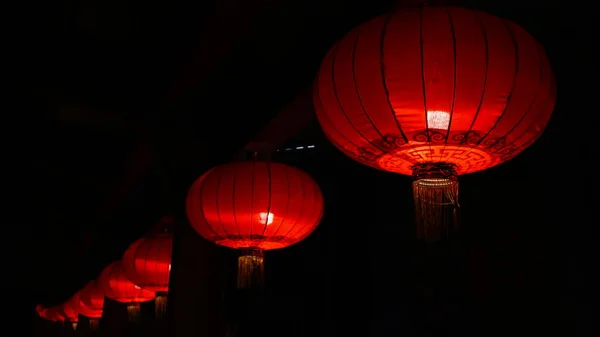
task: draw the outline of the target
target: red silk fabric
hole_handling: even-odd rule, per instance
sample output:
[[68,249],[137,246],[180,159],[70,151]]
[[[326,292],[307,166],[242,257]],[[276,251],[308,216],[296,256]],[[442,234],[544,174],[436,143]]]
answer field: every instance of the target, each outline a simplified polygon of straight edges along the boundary
[[169,280],[171,265],[172,243],[172,236],[169,234],[157,234],[147,236],[138,240],[131,244],[124,254],[122,261],[124,271],[128,278],[135,284],[143,289],[155,292],[168,292]]
[[111,264],[104,269],[97,281],[105,296],[116,301],[124,303],[140,302],[144,302],[152,300],[155,298],[155,293],[141,288],[130,281],[124,273],[122,265],[120,261]]
[[317,184],[308,174],[296,168],[282,164],[263,161],[234,162],[233,163],[216,167],[203,175],[190,187],[187,200],[187,214],[192,227],[202,236],[220,245],[232,248],[258,248],[266,250],[283,248],[299,242],[313,232],[319,223],[323,212],[323,197]]
[[390,15],[377,17],[353,30],[333,46],[322,63],[314,88],[314,101],[318,119],[325,133],[334,145],[354,160],[379,169],[410,175],[413,165],[431,162],[455,163],[458,174],[480,171],[510,160],[533,143],[542,133],[550,118],[556,99],[555,80],[544,48],[519,25],[479,11],[450,7],[425,7],[400,10]]

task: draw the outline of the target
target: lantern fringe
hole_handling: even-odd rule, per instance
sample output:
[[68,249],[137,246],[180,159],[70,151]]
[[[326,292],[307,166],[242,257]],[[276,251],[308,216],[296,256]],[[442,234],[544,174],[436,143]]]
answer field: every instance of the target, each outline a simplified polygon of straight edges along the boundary
[[238,260],[238,269],[237,286],[239,289],[260,288],[264,285],[264,250],[257,248],[248,248],[241,250]]
[[161,319],[165,317],[167,309],[167,294],[165,293],[157,293],[156,296],[157,294],[155,301],[155,312],[156,318]]
[[92,331],[96,331],[98,329],[99,325],[99,319],[97,318],[89,318],[89,329]]
[[447,237],[449,233],[458,229],[458,219],[460,207],[458,201],[458,195],[459,187],[455,169],[451,165],[440,163],[430,163],[418,165],[413,168],[413,194],[415,202],[415,207],[417,227],[417,237],[425,241],[434,242],[439,240],[443,237]]
[[139,322],[141,314],[141,307],[140,303],[128,303],[127,305],[128,319],[129,321],[134,323]]

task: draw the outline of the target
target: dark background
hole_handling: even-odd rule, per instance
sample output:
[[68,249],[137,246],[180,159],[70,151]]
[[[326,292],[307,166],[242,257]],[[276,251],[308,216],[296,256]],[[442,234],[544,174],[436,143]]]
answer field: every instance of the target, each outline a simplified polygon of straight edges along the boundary
[[[16,317],[31,317],[34,304],[55,305],[65,300],[112,261],[119,258],[126,247],[165,214],[181,206],[187,186],[207,168],[228,161],[274,117],[310,85],[329,46],[352,27],[394,6],[394,1],[238,1],[164,1],[72,0],[18,5],[10,10],[5,48],[8,89],[4,105],[4,235],[10,296]],[[414,241],[410,178],[377,171],[357,164],[342,155],[325,140],[315,119],[289,138],[272,158],[306,170],[319,182],[326,200],[326,212],[320,227],[306,241],[288,249],[267,254],[267,280],[273,299],[265,319],[265,335],[320,336],[359,331],[371,336],[492,335],[535,335],[565,327],[568,336],[586,335],[592,330],[592,302],[584,290],[592,240],[588,227],[596,182],[590,175],[596,107],[588,104],[595,88],[591,15],[578,4],[560,7],[559,1],[455,1],[451,3],[485,10],[519,23],[542,43],[548,52],[558,83],[558,104],[543,138],[510,162],[484,172],[461,177],[462,236],[430,251]],[[284,150],[314,144],[314,149]]]

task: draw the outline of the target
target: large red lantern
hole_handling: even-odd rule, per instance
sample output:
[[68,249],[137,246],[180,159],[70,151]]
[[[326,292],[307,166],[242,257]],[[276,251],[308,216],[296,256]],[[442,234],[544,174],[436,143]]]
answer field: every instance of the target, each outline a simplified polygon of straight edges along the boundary
[[171,266],[172,244],[172,235],[169,230],[173,220],[172,216],[166,216],[159,221],[158,226],[144,237],[131,244],[124,254],[122,261],[123,269],[127,277],[135,284],[143,289],[156,292],[156,313],[157,317],[163,317],[166,311],[168,289]]
[[187,216],[193,228],[202,236],[220,245],[241,250],[238,262],[238,288],[248,288],[262,285],[264,269],[264,251],[286,247],[301,241],[314,231],[320,221],[323,211],[323,198],[319,187],[308,174],[296,168],[279,163],[255,160],[228,164],[216,167],[201,176],[190,188],[187,199]]
[[337,148],[356,161],[378,169],[412,176],[418,223],[418,233],[421,238],[436,239],[455,222],[440,219],[451,219],[458,209],[458,190],[457,175],[484,170],[511,159],[528,147],[541,135],[548,122],[555,103],[556,90],[554,78],[545,50],[522,28],[516,24],[479,11],[452,7],[425,7],[399,10],[389,15],[378,17],[356,28],[335,44],[323,60],[314,89],[314,101],[318,119],[326,135]]
[[88,317],[91,331],[97,329],[99,322],[99,318],[101,318],[103,313],[104,297],[102,290],[98,288],[95,281],[90,281],[86,286],[75,295],[77,299],[78,310],[81,315]]
[[119,302],[127,304],[127,309],[129,318],[131,321],[135,321],[139,320],[140,314],[140,303],[150,301],[155,298],[155,293],[141,288],[130,281],[124,273],[121,261],[117,261],[112,263],[103,270],[97,281],[98,285],[106,297]]

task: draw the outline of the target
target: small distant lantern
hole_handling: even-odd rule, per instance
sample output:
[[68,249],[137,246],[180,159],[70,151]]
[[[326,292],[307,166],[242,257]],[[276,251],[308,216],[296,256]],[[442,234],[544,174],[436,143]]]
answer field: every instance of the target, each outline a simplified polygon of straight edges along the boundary
[[78,316],[79,314],[75,307],[74,307],[72,302],[72,298],[67,301],[61,306],[62,312],[63,314],[64,312],[65,321],[67,321],[75,332],[77,330],[78,320]]
[[104,295],[101,289],[99,289],[95,281],[90,281],[85,287],[76,294],[78,300],[79,310],[80,314],[87,317],[89,320],[90,329],[95,330],[99,327],[99,320],[102,316],[104,303]]
[[137,240],[131,244],[124,254],[122,260],[123,270],[128,279],[141,288],[156,293],[155,307],[157,317],[161,318],[165,315],[167,307],[167,296],[169,288],[169,282],[171,266],[172,247],[173,241],[171,227],[174,221],[173,216],[166,216],[161,219],[155,228],[142,238]]
[[97,281],[105,296],[118,302],[125,303],[127,306],[128,316],[130,321],[135,322],[139,321],[141,310],[140,303],[150,301],[155,299],[155,293],[141,288],[129,280],[123,270],[121,261],[118,261],[111,264],[104,269]]

